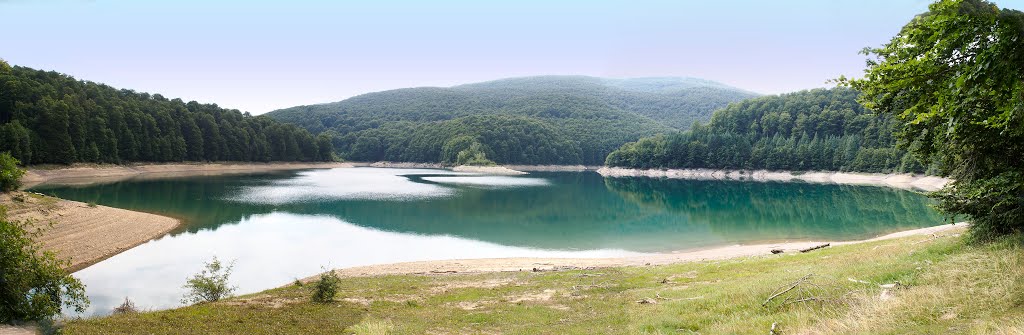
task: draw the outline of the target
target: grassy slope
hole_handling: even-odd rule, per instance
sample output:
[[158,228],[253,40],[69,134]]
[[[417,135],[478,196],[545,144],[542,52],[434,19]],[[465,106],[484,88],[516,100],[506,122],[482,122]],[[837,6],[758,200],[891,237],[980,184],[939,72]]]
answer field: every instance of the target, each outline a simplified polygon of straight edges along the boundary
[[[293,285],[227,301],[164,311],[68,322],[67,334],[249,333],[254,334],[298,333],[417,334],[427,333],[546,334],[673,334],[766,333],[774,322],[783,334],[870,333],[874,334],[933,333],[1024,333],[1024,253],[1021,236],[984,246],[966,246],[960,237],[948,236],[935,239],[921,236],[829,248],[809,253],[661,266],[614,268],[536,273],[504,273],[390,276],[343,279],[341,295],[347,299],[323,306],[308,302],[309,288]],[[764,308],[760,305],[774,291],[810,273],[817,275],[808,282],[817,285],[815,296],[843,301],[836,303],[802,303]],[[878,284],[898,282],[907,285],[883,301]],[[657,302],[653,304],[636,303],[646,298]],[[847,278],[871,282],[859,283]]]

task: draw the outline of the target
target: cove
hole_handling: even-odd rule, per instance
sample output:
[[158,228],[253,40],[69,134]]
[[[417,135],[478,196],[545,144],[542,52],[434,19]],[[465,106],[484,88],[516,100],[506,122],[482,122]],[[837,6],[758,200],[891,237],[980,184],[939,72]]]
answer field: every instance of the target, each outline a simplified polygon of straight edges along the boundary
[[103,315],[129,296],[141,308],[159,309],[178,306],[184,281],[214,255],[236,263],[233,279],[241,295],[270,288],[332,268],[410,261],[494,257],[612,257],[774,241],[863,239],[896,231],[939,225],[943,218],[931,208],[929,199],[917,193],[880,187],[731,181],[697,181],[644,178],[604,178],[594,172],[563,172],[533,173],[523,176],[489,176],[423,169],[344,168],[259,174],[128,181],[86,185],[41,184],[31,190],[68,199],[171,216],[186,222],[180,230],[122,253],[75,273],[86,285],[92,304],[86,315]]

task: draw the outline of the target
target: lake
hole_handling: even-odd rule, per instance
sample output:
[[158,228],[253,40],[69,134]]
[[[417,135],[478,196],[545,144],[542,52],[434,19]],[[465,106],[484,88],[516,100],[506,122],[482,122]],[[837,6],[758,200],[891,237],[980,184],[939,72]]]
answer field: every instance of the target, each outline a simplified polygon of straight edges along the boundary
[[92,304],[86,315],[104,315],[129,296],[142,309],[159,309],[179,306],[186,277],[198,272],[212,256],[236,262],[232,279],[242,295],[275,287],[334,268],[410,261],[502,257],[612,257],[774,241],[863,239],[902,230],[942,224],[942,217],[930,207],[930,200],[918,193],[881,187],[728,181],[697,181],[642,178],[605,178],[593,172],[564,172],[534,173],[523,176],[489,176],[425,169],[343,168],[246,175],[212,176],[149,180],[133,180],[82,186],[43,184],[31,190],[73,200],[166,215],[184,220],[185,225],[170,234],[127,251],[75,273],[86,285]]

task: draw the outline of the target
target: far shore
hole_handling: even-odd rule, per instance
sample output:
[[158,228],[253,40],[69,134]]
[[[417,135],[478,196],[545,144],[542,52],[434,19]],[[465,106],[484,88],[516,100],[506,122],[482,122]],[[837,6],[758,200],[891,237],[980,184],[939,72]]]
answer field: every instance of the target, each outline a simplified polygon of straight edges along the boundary
[[785,182],[797,181],[811,183],[857,185],[882,186],[902,189],[926,191],[936,191],[941,189],[952,180],[936,176],[905,174],[880,174],[849,172],[819,171],[796,172],[792,171],[742,170],[692,169],[634,169],[614,167],[602,167],[596,171],[604,177],[643,177],[700,180],[732,180],[766,182],[770,181]]
[[[525,172],[558,172],[562,171],[569,172],[577,172],[598,170],[602,166],[566,165],[530,165],[505,164],[497,166],[506,168],[510,170]],[[359,167],[399,168],[418,169],[439,169],[454,168],[440,163],[404,162],[399,162],[381,161],[379,162],[351,162],[352,166]]]
[[[338,269],[333,270],[341,277],[367,277],[387,275],[473,273],[496,272],[542,271],[549,271],[562,269],[660,265],[691,262],[772,255],[772,250],[783,250],[782,255],[797,253],[801,250],[824,245],[834,246],[878,241],[918,236],[924,241],[939,236],[962,233],[968,225],[964,222],[898,232],[860,241],[810,241],[767,243],[747,245],[737,245],[698,250],[694,250],[614,258],[504,258],[425,261],[372,265]],[[316,280],[317,276],[304,279],[304,281]]]
[[275,162],[267,163],[245,162],[230,162],[208,163],[194,162],[196,163],[141,163],[121,165],[105,164],[75,164],[67,166],[60,165],[30,166],[22,180],[25,189],[42,183],[57,181],[68,184],[83,183],[92,183],[100,181],[117,181],[136,178],[163,178],[191,176],[257,173],[263,172],[306,169],[319,169],[353,167],[351,163],[333,162]]

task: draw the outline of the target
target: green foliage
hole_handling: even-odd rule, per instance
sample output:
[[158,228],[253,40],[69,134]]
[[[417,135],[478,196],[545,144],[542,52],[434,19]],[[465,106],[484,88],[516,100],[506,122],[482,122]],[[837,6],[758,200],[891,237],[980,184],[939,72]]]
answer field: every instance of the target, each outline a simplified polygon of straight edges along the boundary
[[367,94],[336,103],[295,107],[272,112],[267,115],[281,121],[297,124],[311,131],[330,134],[336,149],[344,159],[358,161],[380,161],[453,162],[459,150],[447,151],[442,147],[459,136],[469,136],[492,150],[486,156],[499,163],[540,164],[600,164],[608,153],[629,141],[687,126],[696,120],[707,120],[712,110],[754,95],[721,84],[693,79],[659,78],[620,80],[566,76],[551,76],[508,79],[446,88],[413,88]]
[[214,302],[222,299],[231,297],[237,287],[230,285],[229,278],[233,267],[233,263],[226,265],[222,264],[215,256],[210,262],[204,264],[204,268],[201,272],[188,279],[184,287],[188,291],[182,299],[182,304],[192,304],[204,302]]
[[858,92],[849,89],[839,88],[829,90],[819,89],[782,95],[756,98],[732,104],[715,112],[708,125],[695,125],[688,131],[642,139],[625,145],[608,155],[605,165],[637,168],[688,168],[849,171],[878,172],[924,172],[924,166],[898,147],[892,133],[896,122],[892,118],[874,115],[857,102]]
[[486,158],[486,154],[482,145],[478,142],[473,142],[470,147],[461,151],[457,154],[456,165],[465,165],[488,166],[495,165],[494,162]]
[[203,104],[175,99],[169,100],[160,95],[113,88],[102,84],[78,80],[66,75],[17,66],[12,68],[4,63],[0,68],[0,151],[8,151],[25,164],[91,162],[116,163],[144,161],[149,162],[192,161],[323,161],[332,160],[333,145],[329,138],[316,138],[304,129],[274,121],[269,118],[222,108],[214,104]]
[[951,176],[955,181],[937,195],[943,209],[951,216],[968,215],[973,222],[972,229],[981,236],[1005,234],[1024,229],[1024,215],[1020,214],[1024,199],[1024,181],[1019,172],[1024,163],[1024,35],[1024,12],[998,8],[995,4],[981,0],[942,0],[929,5],[929,11],[914,18],[888,43],[880,47],[865,49],[864,54],[871,56],[863,79],[839,78],[839,82],[863,91],[861,102],[878,112],[896,117],[900,121],[898,135],[910,150],[923,160],[937,161],[942,173]]
[[328,303],[333,301],[337,293],[341,278],[333,271],[326,271],[320,275],[319,279],[311,289],[313,293],[311,297],[313,302],[322,303]]
[[7,192],[17,190],[21,185],[20,179],[24,175],[25,171],[19,167],[20,161],[15,158],[8,152],[0,153],[0,191]]
[[52,251],[43,251],[33,239],[40,231],[29,232],[32,226],[29,222],[14,222],[6,218],[6,210],[0,205],[0,285],[0,323],[15,323],[31,321],[45,322],[60,314],[63,307],[82,313],[90,302],[85,294],[84,287],[81,282],[63,270],[70,262],[58,259]]

